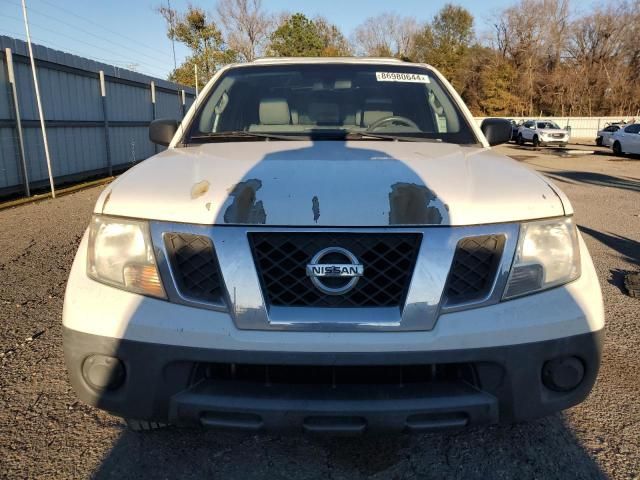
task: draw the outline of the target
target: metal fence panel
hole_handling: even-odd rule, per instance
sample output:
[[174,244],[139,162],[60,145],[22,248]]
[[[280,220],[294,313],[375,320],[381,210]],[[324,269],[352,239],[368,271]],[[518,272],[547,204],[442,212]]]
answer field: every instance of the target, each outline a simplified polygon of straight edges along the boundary
[[182,118],[182,105],[180,92],[176,92],[168,93],[164,91],[156,91],[156,103],[157,113],[156,118]]
[[[33,45],[52,162],[54,181],[58,183],[107,172],[109,168],[108,147],[112,166],[123,168],[143,160],[164,148],[152,145],[148,138],[148,123],[154,119],[154,106],[151,101],[151,81],[156,85],[155,117],[182,118],[181,91],[185,90],[186,110],[193,101],[195,91],[191,88],[41,46]],[[32,76],[26,42],[0,35],[0,196],[23,191],[23,179],[11,85],[9,81],[5,48],[11,48],[25,147],[26,167],[30,183],[37,187],[46,186],[48,176]],[[109,141],[107,145],[105,126],[105,112],[101,95],[99,71],[104,71],[106,95],[105,101],[108,124]]]
[[146,121],[148,122],[152,120],[152,109],[150,89],[139,86],[132,86],[124,84],[106,81],[107,103],[110,121]]
[[19,165],[18,148],[15,138],[16,134],[14,129],[10,127],[0,127],[0,185],[19,185],[21,181]]
[[148,139],[148,128],[144,127],[112,127],[110,131],[111,133],[110,139],[113,162],[114,166],[119,166],[132,165],[147,158],[155,153],[153,144]]

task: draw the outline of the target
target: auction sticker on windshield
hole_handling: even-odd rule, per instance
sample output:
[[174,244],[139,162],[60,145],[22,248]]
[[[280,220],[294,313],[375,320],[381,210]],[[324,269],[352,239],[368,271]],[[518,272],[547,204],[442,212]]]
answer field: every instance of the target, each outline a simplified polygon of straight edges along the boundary
[[413,73],[389,72],[376,72],[376,77],[377,81],[405,82],[418,83],[430,83],[428,75]]

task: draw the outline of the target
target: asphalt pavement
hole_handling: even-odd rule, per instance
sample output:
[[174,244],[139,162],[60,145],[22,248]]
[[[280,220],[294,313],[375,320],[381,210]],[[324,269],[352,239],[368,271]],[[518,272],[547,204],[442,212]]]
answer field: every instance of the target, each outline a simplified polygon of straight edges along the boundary
[[79,402],[68,382],[62,354],[61,317],[65,284],[77,246],[102,187],[91,188],[66,196],[0,211],[0,478],[155,478],[294,479],[497,478],[539,479],[640,478],[640,300],[627,296],[622,282],[626,272],[640,270],[640,159],[618,159],[605,155],[560,156],[553,151],[503,146],[499,150],[546,174],[566,192],[574,205],[576,218],[595,263],[604,294],[607,321],[604,357],[598,381],[586,402],[565,412],[531,422],[438,434],[343,438],[233,434],[211,431],[169,429],[148,434],[130,433],[119,419]]

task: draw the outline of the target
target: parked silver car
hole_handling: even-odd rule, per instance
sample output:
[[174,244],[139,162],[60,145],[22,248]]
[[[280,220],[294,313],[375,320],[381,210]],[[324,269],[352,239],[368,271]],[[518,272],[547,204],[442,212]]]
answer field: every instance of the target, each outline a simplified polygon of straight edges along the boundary
[[598,146],[610,146],[612,145],[611,141],[614,134],[616,132],[620,129],[625,127],[626,124],[622,122],[618,123],[614,123],[608,124],[602,129],[598,131],[596,137],[595,141]]
[[612,152],[617,155],[632,154],[640,154],[640,123],[634,123],[627,125],[615,132],[611,139]]
[[550,146],[554,145],[564,147],[568,144],[570,137],[570,131],[567,129],[563,129],[554,122],[549,120],[527,120],[519,128],[516,141],[519,145],[523,145],[527,142],[532,143],[534,147],[546,146]]

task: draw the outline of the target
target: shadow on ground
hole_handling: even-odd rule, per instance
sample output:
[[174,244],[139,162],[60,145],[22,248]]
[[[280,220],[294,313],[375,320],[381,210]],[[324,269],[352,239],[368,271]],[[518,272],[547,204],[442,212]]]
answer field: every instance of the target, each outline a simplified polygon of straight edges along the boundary
[[[619,253],[625,261],[633,265],[640,267],[640,242],[627,237],[610,233],[606,233],[583,226],[579,225],[580,231],[592,237],[602,243],[606,246]],[[611,277],[608,282],[616,287],[623,293],[627,294],[627,290],[624,284],[626,275],[631,271],[618,269],[610,269]]]
[[627,237],[610,233],[605,233],[582,225],[578,225],[581,232],[585,233],[622,255],[623,260],[632,264],[640,265],[640,242]]
[[622,189],[631,191],[640,192],[640,180],[627,177],[618,177],[600,173],[577,171],[557,171],[551,172],[545,171],[545,175],[555,180],[566,183],[578,183]]
[[583,479],[604,478],[602,471],[574,435],[564,416],[559,414],[541,420],[518,424],[475,429],[459,432],[410,436],[406,435],[345,438],[330,437],[245,435],[201,430],[168,430],[139,434],[124,430],[119,440],[93,477],[97,479],[122,478],[270,478],[314,479],[319,478],[479,478],[578,478]]

